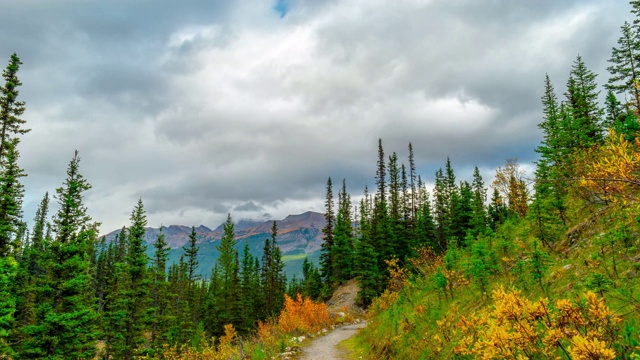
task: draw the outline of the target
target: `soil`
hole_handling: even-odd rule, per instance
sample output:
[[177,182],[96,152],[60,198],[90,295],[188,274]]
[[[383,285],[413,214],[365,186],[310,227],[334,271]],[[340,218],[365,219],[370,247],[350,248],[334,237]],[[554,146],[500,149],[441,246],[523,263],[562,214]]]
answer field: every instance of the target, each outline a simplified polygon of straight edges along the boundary
[[330,311],[334,313],[339,312],[344,312],[345,307],[349,314],[355,317],[361,317],[363,314],[363,308],[356,304],[357,294],[360,290],[360,288],[356,280],[350,280],[336,290],[331,298],[327,303]]

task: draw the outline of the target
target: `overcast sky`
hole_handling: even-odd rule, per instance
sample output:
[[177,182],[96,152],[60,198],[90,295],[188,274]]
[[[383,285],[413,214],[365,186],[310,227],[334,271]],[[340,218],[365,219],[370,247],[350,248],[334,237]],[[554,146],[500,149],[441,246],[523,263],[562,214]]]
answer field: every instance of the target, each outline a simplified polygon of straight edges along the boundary
[[534,148],[540,140],[541,98],[545,73],[550,75],[559,97],[563,95],[570,68],[578,53],[598,76],[599,85],[607,82],[607,63],[623,22],[632,19],[628,2],[621,0],[248,0],[108,0],[3,0],[0,4],[0,60],[3,69],[13,51],[22,58],[20,98],[28,103],[24,117],[32,131],[23,137],[20,162],[26,171],[25,217],[30,221],[42,196],[60,186],[75,148],[81,153],[81,171],[94,187],[85,195],[90,214],[107,231],[129,224],[129,215],[138,198],[143,199],[151,226],[172,224],[218,226],[230,211],[234,218],[278,218],[309,210],[322,211],[327,176],[339,183],[344,177],[353,196],[361,194],[365,183],[373,187],[378,138],[382,138],[386,153],[396,152],[405,161],[408,143],[412,141],[420,173],[429,183],[449,155],[459,179],[469,178],[474,165],[478,165],[487,180],[506,158],[518,157],[525,165],[535,160]]

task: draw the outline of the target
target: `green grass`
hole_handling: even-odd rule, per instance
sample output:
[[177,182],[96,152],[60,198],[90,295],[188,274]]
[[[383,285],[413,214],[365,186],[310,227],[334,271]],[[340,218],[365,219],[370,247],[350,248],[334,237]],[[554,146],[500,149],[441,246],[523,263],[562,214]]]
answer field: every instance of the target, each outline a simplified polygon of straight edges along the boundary
[[283,262],[287,262],[299,260],[302,260],[308,257],[308,254],[304,253],[299,253],[301,254],[296,254],[284,255],[282,256],[282,260]]
[[[552,305],[560,298],[574,300],[580,298],[589,290],[604,294],[606,305],[624,321],[620,325],[620,339],[611,347],[619,354],[623,344],[629,348],[640,342],[640,313],[636,310],[640,307],[640,227],[633,216],[623,213],[606,211],[593,222],[592,211],[573,215],[574,221],[561,232],[552,250],[537,243],[537,248],[545,250],[550,256],[550,261],[542,279],[542,289],[539,282],[532,279],[530,270],[521,275],[514,274],[514,261],[520,260],[529,263],[535,236],[524,220],[509,224],[502,229],[500,236],[508,241],[508,250],[498,247],[497,236],[491,238],[489,249],[496,251],[495,261],[497,266],[490,278],[488,287],[484,295],[469,272],[472,254],[469,247],[461,250],[455,269],[464,274],[470,283],[453,290],[453,299],[446,299],[436,288],[430,276],[415,275],[409,285],[399,291],[397,300],[388,300],[380,311],[370,310],[369,326],[344,345],[364,358],[406,359],[411,358],[467,358],[453,353],[453,344],[434,354],[431,337],[439,333],[436,321],[452,315],[455,321],[462,315],[466,316],[492,307],[491,292],[502,285],[505,289],[518,288],[526,298],[533,300],[548,296]],[[593,285],[598,274],[607,281],[603,286]],[[582,228],[581,232],[570,240],[567,235],[575,228]],[[620,228],[625,228],[626,236],[620,235]],[[450,310],[454,307],[458,309],[455,313]]]

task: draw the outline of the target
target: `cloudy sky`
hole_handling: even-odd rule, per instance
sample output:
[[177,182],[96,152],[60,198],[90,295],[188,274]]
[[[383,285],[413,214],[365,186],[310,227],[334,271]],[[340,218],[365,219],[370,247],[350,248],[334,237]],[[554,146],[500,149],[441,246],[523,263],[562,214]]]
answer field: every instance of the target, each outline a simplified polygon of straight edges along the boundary
[[125,225],[138,198],[143,198],[151,226],[174,224],[218,226],[230,211],[234,218],[282,218],[288,214],[323,209],[324,186],[329,175],[337,182],[346,177],[350,192],[357,196],[366,184],[373,185],[378,138],[382,138],[385,150],[406,159],[408,143],[412,141],[420,173],[429,183],[449,155],[459,178],[467,179],[476,164],[487,179],[506,158],[518,157],[525,164],[535,160],[533,149],[542,137],[536,125],[542,120],[540,101],[545,73],[549,74],[561,98],[572,62],[579,53],[589,68],[599,74],[599,84],[607,82],[606,64],[624,21],[632,19],[625,0],[237,0],[233,1],[211,0],[3,0],[0,4],[0,60],[3,66],[14,51],[22,58],[20,98],[28,104],[24,117],[33,130],[23,138],[21,163],[27,172],[25,217],[32,220],[36,205],[47,190],[51,192],[63,182],[67,165],[76,148],[81,153],[81,171],[94,187],[85,198],[91,214],[108,231]]

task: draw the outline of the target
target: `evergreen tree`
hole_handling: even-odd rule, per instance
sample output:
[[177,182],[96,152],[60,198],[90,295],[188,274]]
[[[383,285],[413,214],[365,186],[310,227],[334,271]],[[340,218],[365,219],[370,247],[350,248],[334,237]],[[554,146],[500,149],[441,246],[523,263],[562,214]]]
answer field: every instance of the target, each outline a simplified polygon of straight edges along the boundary
[[498,227],[500,225],[507,219],[508,215],[508,210],[506,205],[504,199],[495,187],[491,199],[488,209],[488,213],[490,225],[491,229],[495,231]]
[[83,202],[83,193],[92,187],[79,172],[80,159],[77,150],[67,169],[67,178],[61,187],[55,191],[59,209],[53,220],[55,239],[51,244],[51,260],[46,263],[47,279],[47,286],[39,291],[38,298],[39,307],[36,311],[37,323],[24,329],[31,337],[25,339],[23,357],[52,359],[67,358],[87,359],[95,356],[95,342],[98,334],[95,325],[96,316],[89,255],[96,240],[97,228],[96,224],[90,223],[91,219]]
[[[219,296],[216,296],[217,307],[219,312],[218,316],[221,324],[233,324],[235,328],[241,328],[241,311],[240,304],[237,300],[241,291],[239,275],[239,265],[238,254],[235,248],[235,234],[234,225],[229,214],[226,222],[223,226],[223,234],[220,244],[217,248],[220,252],[220,256],[217,261],[220,290]],[[222,328],[215,329],[217,335],[222,334]]]
[[12,291],[18,267],[14,257],[18,257],[18,252],[21,246],[19,233],[23,226],[22,219],[22,203],[24,190],[19,178],[26,176],[22,169],[17,164],[18,153],[16,148],[17,138],[5,145],[5,156],[0,158],[0,353],[11,354],[12,350],[8,343],[9,338],[13,324],[13,315],[16,309],[16,297]]
[[595,81],[597,75],[588,69],[580,56],[578,56],[572,67],[567,85],[567,91],[566,95],[571,117],[570,132],[575,141],[574,148],[588,148],[593,145],[600,143],[603,139],[602,117],[604,113],[598,104],[599,91],[597,91],[597,85]]
[[22,204],[24,192],[24,188],[19,179],[27,175],[23,171],[18,165],[17,162],[19,155],[16,148],[17,140],[13,140],[5,145],[6,155],[0,159],[0,257],[11,255],[18,256],[17,252],[20,247],[18,232],[22,226]]
[[138,353],[145,342],[145,337],[144,330],[149,320],[146,313],[148,305],[149,293],[149,283],[147,275],[147,265],[149,261],[146,251],[147,247],[145,243],[145,238],[147,221],[141,198],[134,208],[130,219],[131,223],[128,235],[128,251],[126,259],[127,264],[128,276],[127,282],[128,288],[124,295],[126,299],[126,314],[124,334],[124,348],[121,354],[123,359],[131,359]]
[[197,259],[199,247],[197,245],[197,235],[194,227],[192,226],[188,244],[183,248],[187,270],[187,299],[190,314],[186,321],[191,324],[188,333],[191,337],[195,336],[199,336],[197,329],[198,325],[200,322],[200,313],[199,309],[201,305],[201,299],[199,296],[199,285],[198,283],[199,277],[196,273],[198,265],[198,261]]
[[466,234],[472,229],[473,211],[472,204],[473,194],[471,186],[467,181],[462,181],[458,190],[453,193],[452,201],[451,208],[452,206],[451,227],[451,235],[456,241],[458,247],[464,245]]
[[429,194],[420,177],[418,179],[418,200],[417,227],[417,241],[416,248],[425,247],[434,250],[438,248],[436,233],[436,226],[432,215]]
[[17,100],[19,92],[18,87],[22,85],[17,76],[19,69],[22,64],[18,56],[14,53],[10,57],[9,63],[3,71],[2,75],[5,82],[4,86],[0,87],[0,160],[4,158],[7,153],[7,147],[15,139],[14,136],[27,133],[31,129],[23,129],[22,126],[27,122],[19,117],[25,112],[25,103]]
[[188,269],[188,278],[189,282],[195,282],[199,277],[196,273],[198,265],[197,257],[199,248],[197,245],[197,235],[194,227],[192,226],[191,232],[189,236],[189,241],[187,245],[183,249],[186,258]]
[[630,96],[629,106],[636,111],[640,111],[640,90],[637,85],[640,73],[640,38],[637,29],[626,21],[621,27],[621,36],[618,40],[618,47],[613,47],[611,57],[608,61],[612,64],[607,69],[611,75],[607,85],[607,89],[616,93]]
[[449,219],[450,213],[449,209],[450,205],[450,194],[447,188],[446,180],[443,173],[442,169],[439,169],[435,175],[434,200],[434,219],[436,223],[436,242],[437,246],[435,250],[442,253],[445,252],[448,246],[448,239],[450,235],[450,221]]
[[350,197],[346,190],[346,182],[343,178],[342,188],[339,193],[338,200],[339,207],[336,219],[335,234],[334,239],[335,243],[332,250],[334,256],[333,267],[333,273],[337,282],[342,284],[353,277],[353,258],[354,250],[351,209],[351,202]]
[[259,262],[251,255],[248,242],[246,242],[243,251],[241,263],[241,277],[242,299],[243,305],[242,312],[243,326],[240,330],[243,332],[249,332],[255,325],[260,316],[261,307],[265,304],[262,300],[262,292],[260,280]]
[[169,325],[173,320],[169,310],[170,300],[168,291],[167,276],[167,263],[169,256],[170,248],[166,242],[163,228],[161,225],[157,238],[153,245],[155,249],[153,263],[151,269],[152,278],[151,291],[151,342],[152,346],[156,351],[161,349],[162,345],[168,343],[168,337]]
[[372,227],[368,191],[365,186],[364,198],[361,201],[359,220],[359,236],[355,241],[355,275],[359,282],[361,289],[358,294],[359,301],[365,306],[369,305],[374,298],[379,294],[379,289],[380,277],[377,260],[378,256],[372,243]]
[[330,287],[334,280],[332,272],[333,268],[333,256],[332,251],[334,244],[334,224],[335,218],[333,196],[332,183],[331,178],[328,178],[325,205],[325,220],[326,224],[324,228],[322,229],[324,242],[321,247],[320,266],[324,282]]
[[410,186],[411,202],[410,200],[411,206],[411,218],[415,220],[417,210],[416,197],[418,194],[416,187],[416,171],[414,155],[413,148],[410,142],[408,146],[409,152],[409,178]]
[[472,216],[470,223],[471,228],[473,232],[473,235],[477,236],[478,234],[483,233],[487,226],[487,214],[485,204],[487,197],[486,189],[481,175],[477,166],[474,167],[472,187],[472,196],[471,200]]
[[[34,220],[34,224],[30,242],[25,246],[22,256],[18,265],[18,271],[13,292],[16,297],[16,312],[14,318],[16,322],[14,329],[13,343],[21,344],[23,339],[28,336],[23,332],[27,326],[34,324],[36,320],[35,313],[38,290],[45,286],[45,262],[48,249],[46,248],[49,239],[45,238],[45,230],[47,223],[47,218],[49,202],[49,197],[47,192],[39,205]],[[12,349],[19,353],[21,353],[20,347]]]
[[264,309],[263,318],[269,318],[278,315],[284,306],[284,296],[286,285],[286,278],[284,272],[284,264],[282,260],[280,249],[277,245],[277,224],[274,220],[271,230],[271,238],[265,240],[264,251],[262,259],[262,266],[260,274],[260,278],[263,291],[264,301]]

